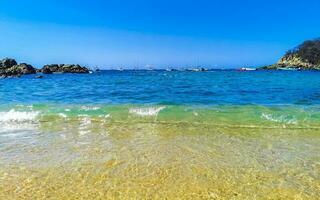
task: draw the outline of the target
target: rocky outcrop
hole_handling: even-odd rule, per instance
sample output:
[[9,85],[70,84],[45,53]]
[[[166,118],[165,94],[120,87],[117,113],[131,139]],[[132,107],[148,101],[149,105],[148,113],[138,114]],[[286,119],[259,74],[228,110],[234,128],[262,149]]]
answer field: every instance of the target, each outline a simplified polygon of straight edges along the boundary
[[17,63],[14,59],[8,58],[6,58],[0,61],[0,69],[6,69],[11,67],[18,64]]
[[41,72],[45,74],[60,73],[89,73],[89,69],[85,67],[83,67],[79,65],[67,64],[53,64],[49,65],[45,65],[41,70]]
[[319,69],[320,66],[314,65],[308,62],[303,60],[300,56],[293,54],[291,55],[286,55],[280,59],[277,63],[269,66],[262,67],[261,69],[276,69],[274,70],[281,69],[287,69],[285,68],[292,69],[307,70],[311,70],[315,69],[315,70]]
[[24,63],[20,63],[22,64],[14,65],[11,69],[12,71],[16,71],[17,73],[24,74],[36,74],[36,69],[32,66],[28,64]]
[[289,69],[310,70],[320,70],[320,39],[316,39],[314,40],[306,41],[294,49],[289,51],[275,64],[268,66],[266,66],[259,69]]
[[42,74],[63,73],[88,73],[91,71],[87,68],[79,65],[69,64],[56,64],[46,65],[41,69],[36,69],[32,66],[28,64],[24,63],[22,63],[18,64],[15,59],[8,58],[4,58],[6,59],[0,60],[0,77],[19,77],[23,75],[29,74],[44,73]]
[[21,75],[30,74],[34,74],[36,73],[36,69],[32,66],[28,64],[24,63],[18,64],[17,63],[14,59],[6,58],[0,61],[0,77],[20,77]]
[[290,54],[286,55],[278,61],[277,65],[284,67],[291,67],[306,68],[310,68],[315,67],[315,66],[307,61],[302,59],[299,55],[295,54]]

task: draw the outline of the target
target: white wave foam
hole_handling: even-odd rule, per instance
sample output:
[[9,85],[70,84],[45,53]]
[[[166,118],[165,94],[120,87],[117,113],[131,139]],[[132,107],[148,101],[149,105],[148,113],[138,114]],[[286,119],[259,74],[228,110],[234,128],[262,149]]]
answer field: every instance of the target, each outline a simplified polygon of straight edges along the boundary
[[79,114],[78,117],[89,117],[89,115],[85,114]]
[[83,136],[84,135],[90,133],[90,126],[92,122],[90,117],[86,116],[83,116],[83,117],[80,122],[79,129],[79,135]]
[[9,110],[11,111],[5,112],[0,112],[0,122],[30,122],[35,121],[38,116],[39,116],[40,112],[36,111],[17,111],[14,109]]
[[166,106],[161,106],[163,107],[153,107],[137,108],[131,108],[129,111],[130,115],[131,114],[142,116],[157,116],[160,111],[166,108],[164,107]]
[[107,115],[100,115],[97,117],[104,118],[110,118],[112,116],[109,114],[105,114]]
[[297,124],[297,120],[293,118],[289,118],[288,116],[284,115],[276,116],[269,114],[262,113],[261,118],[264,119],[274,122],[282,123],[291,124]]
[[93,106],[81,106],[81,110],[88,111],[93,111],[101,109],[99,108],[101,107]]
[[16,137],[20,136],[26,132],[27,131],[33,130],[37,128],[37,126],[35,122],[37,121],[37,118],[40,113],[41,112],[31,111],[17,111],[14,109],[9,110],[11,111],[4,112],[0,112],[0,136],[3,137]]

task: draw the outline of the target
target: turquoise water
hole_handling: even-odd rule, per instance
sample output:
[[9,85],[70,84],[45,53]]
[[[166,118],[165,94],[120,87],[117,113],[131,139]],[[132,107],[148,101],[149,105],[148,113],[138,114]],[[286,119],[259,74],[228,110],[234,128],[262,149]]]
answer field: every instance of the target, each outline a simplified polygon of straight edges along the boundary
[[205,72],[130,71],[103,71],[91,74],[61,74],[45,75],[43,79],[36,79],[33,75],[9,79],[0,79],[0,199],[318,199],[320,191],[320,73],[308,71],[253,71],[243,72],[230,70],[224,71],[217,70]]

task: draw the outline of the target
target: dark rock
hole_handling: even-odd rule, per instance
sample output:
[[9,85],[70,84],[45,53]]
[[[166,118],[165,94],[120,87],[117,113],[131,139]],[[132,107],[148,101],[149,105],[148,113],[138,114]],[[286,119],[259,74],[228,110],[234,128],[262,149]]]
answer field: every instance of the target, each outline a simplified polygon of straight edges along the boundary
[[0,68],[4,69],[9,68],[15,65],[17,65],[17,63],[14,59],[6,58],[4,60],[3,58],[0,62]]
[[30,74],[35,74],[36,72],[35,68],[30,65],[25,63],[17,64],[17,63],[14,59],[10,59],[6,58],[7,59],[3,59],[0,63],[0,76],[3,77],[20,77],[21,75]]
[[16,76],[28,74],[35,74],[36,72],[36,70],[30,65],[23,63],[21,64],[15,65],[11,67],[6,69],[5,73],[8,75],[12,76]]
[[47,74],[52,74],[53,72],[57,72],[59,68],[59,65],[55,64],[50,64],[52,65],[45,65],[41,70],[42,73]]
[[[34,67],[30,65],[25,63],[17,64],[17,63],[14,59],[6,58],[2,60],[0,60],[0,78],[13,77],[20,77],[21,75],[30,74],[35,74],[39,72],[42,72],[43,74],[62,73],[90,73],[89,69],[85,67],[79,65],[69,64],[57,64],[45,65],[42,69],[38,70],[34,68]],[[36,78],[43,78],[43,76],[36,76]]]
[[79,65],[67,64],[52,64],[50,65],[46,65],[42,68],[41,72],[45,74],[58,73],[89,73],[89,69],[86,68]]
[[37,75],[39,76],[35,76],[35,78],[40,79],[44,77],[41,75]]
[[24,63],[23,63],[16,65],[10,68],[13,70],[15,70],[20,74],[36,74],[36,69],[32,66],[28,64]]

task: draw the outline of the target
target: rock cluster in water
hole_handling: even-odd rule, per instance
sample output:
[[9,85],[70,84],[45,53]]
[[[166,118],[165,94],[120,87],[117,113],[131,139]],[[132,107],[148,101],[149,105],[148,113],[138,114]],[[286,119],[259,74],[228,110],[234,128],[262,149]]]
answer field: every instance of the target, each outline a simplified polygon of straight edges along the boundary
[[89,69],[85,67],[78,65],[70,64],[56,64],[46,65],[41,69],[37,70],[31,65],[24,63],[22,63],[18,64],[15,59],[7,58],[6,58],[0,61],[0,77],[5,77],[3,78],[10,77],[19,77],[23,75],[30,74],[35,74],[38,72],[45,74],[60,73],[89,73]]
[[317,39],[313,40],[309,40],[304,42],[300,45],[292,50],[290,50],[275,64],[268,66],[263,67],[260,69],[284,69],[315,70],[320,70],[320,39]]
[[0,76],[3,77],[18,77],[25,74],[34,74],[36,73],[36,69],[32,66],[28,64],[24,63],[22,63],[18,64],[14,59],[12,59],[7,58],[0,61]]
[[45,65],[41,70],[41,72],[45,74],[60,73],[89,73],[89,69],[86,68],[79,65],[75,65],[71,64],[72,65],[66,64],[53,64],[49,65]]

